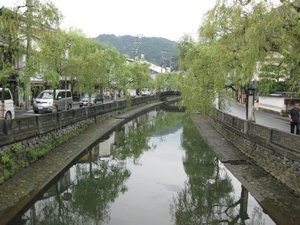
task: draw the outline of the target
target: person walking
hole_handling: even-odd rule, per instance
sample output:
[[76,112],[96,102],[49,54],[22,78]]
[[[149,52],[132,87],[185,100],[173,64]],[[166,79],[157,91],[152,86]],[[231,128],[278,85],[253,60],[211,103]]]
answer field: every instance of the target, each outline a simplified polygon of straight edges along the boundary
[[299,135],[300,135],[300,108],[299,103],[295,103],[294,106],[289,112],[288,117],[289,115],[290,125],[290,133],[295,133],[295,127],[296,129],[296,134]]

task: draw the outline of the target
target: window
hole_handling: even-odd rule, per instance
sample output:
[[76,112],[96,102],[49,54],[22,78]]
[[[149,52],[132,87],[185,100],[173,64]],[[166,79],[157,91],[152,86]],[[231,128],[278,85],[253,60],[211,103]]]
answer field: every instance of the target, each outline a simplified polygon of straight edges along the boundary
[[57,96],[57,99],[65,98],[65,92],[64,91],[60,91]]
[[67,91],[67,97],[72,97],[71,94],[71,92],[69,91]]
[[[11,100],[12,98],[10,92],[7,90],[5,90],[4,100]],[[0,101],[2,98],[2,89],[0,92]]]

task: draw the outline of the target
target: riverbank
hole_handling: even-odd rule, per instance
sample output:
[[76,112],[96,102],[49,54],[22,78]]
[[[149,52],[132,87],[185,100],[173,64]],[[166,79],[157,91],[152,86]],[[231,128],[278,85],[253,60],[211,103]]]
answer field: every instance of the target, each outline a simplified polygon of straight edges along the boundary
[[38,196],[39,193],[48,188],[52,180],[59,176],[62,173],[85,151],[95,144],[100,139],[118,126],[121,125],[134,116],[141,114],[154,108],[163,103],[161,102],[153,102],[145,105],[130,109],[130,110],[124,113],[92,125],[83,132],[77,136],[72,138],[67,142],[58,147],[46,156],[32,164],[31,166],[21,170],[12,178],[8,180],[0,186],[0,225],[8,224],[15,215],[22,213],[22,209]]
[[264,208],[276,223],[281,224],[298,225],[300,220],[300,198],[292,193],[290,191],[286,186],[278,182],[275,178],[268,174],[254,163],[251,159],[247,157],[231,144],[209,124],[208,120],[198,115],[193,115],[192,119],[200,134],[202,136],[209,146],[219,159],[243,185]]

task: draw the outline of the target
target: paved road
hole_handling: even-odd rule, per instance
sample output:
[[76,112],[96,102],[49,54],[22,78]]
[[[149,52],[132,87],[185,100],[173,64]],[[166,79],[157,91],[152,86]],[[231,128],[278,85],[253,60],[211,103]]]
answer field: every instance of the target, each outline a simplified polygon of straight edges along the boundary
[[[290,127],[289,125],[289,121],[287,117],[283,117],[275,113],[265,112],[266,111],[255,110],[254,114],[255,114],[256,123],[268,127],[277,129],[282,131],[289,132]],[[246,117],[246,110],[245,106],[235,102],[231,102],[230,106],[227,107],[224,111],[224,112],[229,113],[240,118],[245,119]]]
[[[15,118],[20,118],[30,116],[39,116],[43,114],[35,114],[32,109],[28,110],[15,110]],[[74,109],[78,109],[79,107],[79,102],[73,102],[72,108]],[[104,100],[104,103],[108,103],[113,102],[113,100]]]

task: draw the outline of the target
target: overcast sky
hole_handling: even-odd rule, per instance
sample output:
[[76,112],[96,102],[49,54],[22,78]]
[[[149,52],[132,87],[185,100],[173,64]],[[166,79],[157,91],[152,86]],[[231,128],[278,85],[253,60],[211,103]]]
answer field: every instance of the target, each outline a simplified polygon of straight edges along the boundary
[[[62,13],[64,17],[62,24],[63,28],[75,27],[81,29],[86,36],[91,37],[95,37],[101,34],[130,35],[142,35],[146,37],[162,37],[177,41],[184,34],[189,34],[195,37],[202,19],[205,13],[214,6],[215,0],[128,0],[52,0]],[[0,0],[0,6],[18,4],[26,1],[24,0]]]

